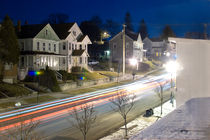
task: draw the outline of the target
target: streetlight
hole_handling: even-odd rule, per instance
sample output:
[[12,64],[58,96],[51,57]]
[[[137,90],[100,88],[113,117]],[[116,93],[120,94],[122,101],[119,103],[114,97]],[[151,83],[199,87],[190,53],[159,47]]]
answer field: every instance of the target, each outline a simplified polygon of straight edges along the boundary
[[171,102],[173,107],[173,90],[172,92],[173,84],[173,75],[175,78],[177,70],[179,67],[178,63],[175,61],[170,61],[164,65],[165,68],[167,72],[169,72],[171,76]]
[[133,81],[135,77],[134,67],[136,66],[137,71],[138,69],[138,63],[137,59],[133,58],[132,58],[130,59],[129,60],[130,63],[133,67],[133,71],[132,76],[133,74]]

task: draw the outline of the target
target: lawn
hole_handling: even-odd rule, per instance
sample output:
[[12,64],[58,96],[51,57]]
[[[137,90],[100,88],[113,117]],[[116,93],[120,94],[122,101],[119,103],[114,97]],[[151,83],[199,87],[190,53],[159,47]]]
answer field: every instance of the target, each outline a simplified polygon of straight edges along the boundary
[[15,102],[3,102],[5,103],[0,103],[0,108],[4,108],[13,107],[15,106]]
[[117,72],[105,71],[97,71],[97,72],[102,74],[103,75],[108,76],[117,77],[118,75],[118,73]]
[[[0,91],[7,95],[7,96],[12,97],[24,96],[25,95],[32,94],[30,93],[32,92],[27,89],[23,87],[16,84],[1,83],[0,84]],[[1,95],[0,98],[2,97]]]

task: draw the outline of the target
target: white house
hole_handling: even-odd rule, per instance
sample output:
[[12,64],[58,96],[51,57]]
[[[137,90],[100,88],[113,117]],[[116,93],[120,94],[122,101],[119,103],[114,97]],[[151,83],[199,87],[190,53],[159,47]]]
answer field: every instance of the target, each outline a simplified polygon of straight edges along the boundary
[[65,56],[59,53],[59,43],[60,39],[59,38],[50,25],[51,24],[39,24],[35,25],[29,25],[19,26],[17,30],[18,41],[19,41],[21,53],[19,63],[19,77],[20,79],[24,78],[28,71],[29,70],[34,70],[45,69],[46,65],[47,66],[54,70],[58,70],[62,69],[65,70],[65,64],[61,63],[62,60]]
[[[88,36],[83,34],[78,25],[76,24],[78,23],[66,23],[62,24],[52,24],[52,27],[60,39],[59,43],[60,49],[60,54],[67,56],[64,59],[63,57],[63,62],[66,62],[65,65],[66,63],[65,67],[68,72],[72,72],[71,71],[72,66],[78,66],[86,68],[88,68],[88,56],[89,58],[88,49],[87,45],[92,43],[91,42]],[[77,50],[80,50],[80,52],[85,52],[83,53],[78,53]],[[72,54],[77,54],[73,58]],[[80,63],[77,62],[77,60],[81,60]]]

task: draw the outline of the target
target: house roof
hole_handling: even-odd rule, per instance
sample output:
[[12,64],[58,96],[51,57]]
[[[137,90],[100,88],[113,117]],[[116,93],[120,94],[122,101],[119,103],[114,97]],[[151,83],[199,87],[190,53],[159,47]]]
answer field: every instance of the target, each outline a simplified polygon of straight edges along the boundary
[[84,50],[75,50],[72,52],[72,56],[80,56],[86,51]]
[[138,34],[133,32],[134,31],[126,30],[125,29],[125,34],[131,38],[132,39],[136,41],[138,38]]
[[57,55],[64,56],[62,55],[51,52],[35,51],[23,51],[22,50],[21,55],[39,55],[37,54],[44,55]]
[[22,24],[21,29],[19,32],[16,25],[16,31],[18,38],[21,38],[19,39],[24,38],[32,38],[36,36],[47,24],[34,24],[30,25],[23,25]]
[[79,36],[80,37],[76,40],[79,42],[82,42],[86,36],[87,35],[83,35]]
[[51,24],[51,25],[53,29],[56,33],[60,39],[66,39],[69,34],[70,34],[69,29],[76,23],[63,23],[61,24]]

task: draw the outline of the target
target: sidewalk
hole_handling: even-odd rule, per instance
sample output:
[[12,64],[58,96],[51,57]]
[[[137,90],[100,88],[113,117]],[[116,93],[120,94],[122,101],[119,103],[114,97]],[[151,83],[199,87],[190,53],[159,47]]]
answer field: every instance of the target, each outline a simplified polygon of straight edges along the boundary
[[[176,102],[174,100],[174,104],[173,108],[171,103],[169,102],[171,101],[167,101],[167,102],[163,104],[163,114],[160,116],[160,112],[161,108],[160,106],[156,108],[153,109],[154,113],[154,115],[150,117],[143,117],[143,115],[142,115],[129,123],[127,125],[129,131],[128,134],[128,138],[132,137],[133,136],[141,131],[151,125],[174,110],[176,106]],[[112,134],[110,134],[110,135],[100,139],[101,140],[120,140],[124,139],[125,132],[124,127],[123,125],[119,130]],[[158,117],[162,117],[160,118]]]

